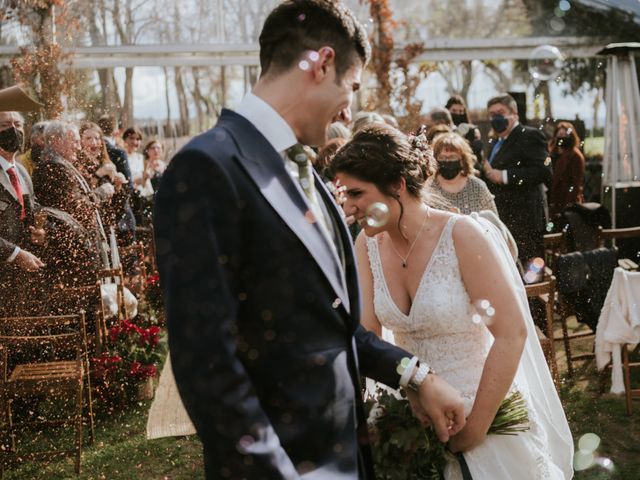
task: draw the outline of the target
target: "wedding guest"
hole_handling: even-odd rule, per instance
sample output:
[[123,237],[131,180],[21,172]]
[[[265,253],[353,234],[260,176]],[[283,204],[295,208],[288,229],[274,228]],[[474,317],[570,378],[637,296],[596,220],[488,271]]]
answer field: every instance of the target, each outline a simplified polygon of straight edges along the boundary
[[492,195],[484,182],[475,176],[474,165],[476,160],[466,140],[455,133],[446,133],[437,137],[433,144],[434,155],[438,165],[437,172],[427,183],[427,190],[442,197],[462,214],[468,214],[485,210],[490,210],[497,215],[497,209]]
[[351,137],[351,133],[350,129],[341,122],[333,122],[329,127],[327,131],[327,141],[337,138],[341,138],[347,140]]
[[129,127],[124,132],[122,136],[131,172],[134,189],[138,191],[144,189],[142,180],[144,169],[144,161],[143,156],[139,151],[142,140],[142,132],[136,127]]
[[520,125],[516,101],[509,94],[502,94],[489,100],[487,107],[493,129],[496,133],[498,139],[492,143],[490,152],[483,165],[484,177],[490,190],[494,195],[500,218],[512,234],[517,243],[521,262],[526,266],[531,259],[543,257],[544,252],[543,239],[546,221],[543,187],[551,183],[551,169],[545,163],[547,156],[547,142],[542,132],[535,128]]
[[78,155],[80,148],[80,136],[76,126],[66,122],[55,120],[50,122],[45,131],[45,148],[42,162],[36,166],[33,177],[33,182],[35,193],[42,206],[55,208],[67,212],[89,232],[96,243],[96,251],[102,248],[107,239],[99,209],[100,195],[109,196],[114,194],[114,188],[110,185],[102,185],[100,194],[96,195],[91,187],[77,167]]
[[448,99],[445,107],[451,114],[452,119],[456,132],[467,140],[476,158],[476,165],[481,169],[483,151],[484,145],[482,141],[480,131],[477,126],[472,123],[468,113],[466,104],[461,96],[454,95]]
[[385,123],[384,118],[376,112],[359,111],[354,117],[352,130],[353,134],[368,125],[372,123]]
[[44,121],[42,122],[38,122],[33,125],[30,130],[29,139],[30,148],[25,153],[18,156],[17,159],[25,168],[30,176],[32,175],[36,164],[40,162],[42,156],[42,152],[44,148],[44,131],[48,123],[49,122]]
[[549,153],[552,160],[553,174],[549,197],[549,210],[550,218],[554,219],[567,207],[572,204],[584,202],[585,157],[579,149],[580,141],[574,126],[569,122],[562,121],[557,123],[552,137],[549,143]]
[[[116,140],[120,140],[115,119],[112,115],[106,114],[100,117],[96,122],[104,134],[104,139],[108,154],[111,161],[116,167],[117,171],[123,174],[128,182],[124,186],[129,192],[129,196],[133,195],[134,188],[127,153],[117,145]],[[135,230],[136,224],[134,215],[128,198],[121,217],[117,219],[117,230],[118,240],[121,245],[130,245],[135,239]]]
[[450,112],[446,108],[440,107],[435,107],[423,118],[423,123],[429,128],[439,124],[445,125],[451,129],[454,125]]
[[166,167],[164,159],[164,149],[162,144],[158,140],[154,139],[146,144],[142,151],[143,157],[144,169],[142,173],[141,183],[142,187],[139,192],[140,218],[141,225],[147,226],[151,221],[153,205],[154,193],[158,186],[161,177]]
[[449,133],[452,131],[450,126],[442,123],[438,123],[427,128],[426,134],[426,138],[431,145],[435,141],[438,136]]
[[22,147],[24,139],[24,120],[18,112],[2,111],[0,115],[0,316],[10,316],[22,314],[27,311],[23,293],[33,293],[24,288],[30,279],[34,279],[45,266],[39,255],[39,246],[45,243],[46,234],[43,229],[34,227],[33,213],[36,206],[32,182],[27,170],[15,160]]
[[389,114],[385,113],[381,115],[384,119],[385,123],[397,129],[399,128],[399,125],[397,120],[394,115]]
[[[103,133],[97,124],[90,122],[86,122],[81,125],[80,132],[81,149],[78,154],[77,167],[99,200],[100,212],[105,225],[113,227],[117,231],[117,220],[123,216],[129,195],[129,190],[123,187],[127,182],[123,174],[119,172],[109,158],[103,138]],[[105,191],[110,192],[105,195]]]
[[335,138],[328,141],[319,151],[314,164],[316,170],[322,178],[326,181],[332,180],[331,168],[331,162],[334,155],[347,141],[347,139],[341,138]]

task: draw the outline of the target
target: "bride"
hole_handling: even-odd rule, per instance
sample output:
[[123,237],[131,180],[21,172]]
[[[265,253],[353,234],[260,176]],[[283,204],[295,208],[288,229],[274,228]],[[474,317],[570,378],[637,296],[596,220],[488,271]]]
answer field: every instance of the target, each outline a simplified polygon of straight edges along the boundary
[[[363,230],[355,242],[363,299],[362,325],[380,335],[383,326],[392,331],[397,344],[421,357],[436,372],[462,393],[465,400],[466,426],[450,440],[449,450],[462,453],[474,479],[568,479],[572,477],[573,442],[566,419],[534,330],[522,282],[504,242],[493,225],[478,216],[462,216],[429,207],[422,198],[423,185],[433,171],[433,159],[418,137],[411,139],[391,127],[376,124],[357,133],[334,157],[332,168],[346,193],[345,213],[361,223]],[[530,424],[530,429],[517,435],[486,435],[503,399],[517,389],[526,398]],[[368,209],[377,202],[388,206],[388,217],[382,226],[369,226],[366,221]],[[453,459],[445,469],[445,479],[463,478],[460,467]]]

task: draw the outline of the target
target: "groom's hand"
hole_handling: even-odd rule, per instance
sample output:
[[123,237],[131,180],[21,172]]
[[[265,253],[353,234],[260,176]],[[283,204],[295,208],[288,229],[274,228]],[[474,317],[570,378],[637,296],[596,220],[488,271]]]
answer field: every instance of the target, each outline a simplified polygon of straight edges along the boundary
[[[418,398],[420,406],[432,424],[440,441],[447,442],[450,436],[455,435],[464,427],[465,423],[464,404],[460,393],[441,378],[434,374],[429,374],[418,390]],[[417,418],[422,418],[419,414]]]

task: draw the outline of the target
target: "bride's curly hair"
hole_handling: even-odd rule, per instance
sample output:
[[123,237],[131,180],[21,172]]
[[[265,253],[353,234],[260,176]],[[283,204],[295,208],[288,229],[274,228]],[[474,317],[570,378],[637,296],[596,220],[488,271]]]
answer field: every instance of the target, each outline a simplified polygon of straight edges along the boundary
[[398,185],[400,180],[404,178],[408,194],[413,197],[424,199],[423,189],[427,179],[436,173],[436,164],[433,154],[422,128],[412,135],[406,135],[387,124],[373,123],[358,131],[348,143],[338,150],[332,161],[331,170],[332,174],[343,173],[375,185],[381,193],[393,198],[399,203],[401,211],[398,221],[398,227],[404,213],[404,207],[393,187]]
[[406,183],[408,193],[413,197],[420,198],[423,187],[428,178],[436,173],[436,164],[430,147],[423,133],[419,131],[412,135],[406,135],[389,125],[378,123],[369,125],[358,131],[348,143],[338,150],[333,159],[330,170],[335,173],[344,173],[375,185],[384,194],[392,197],[396,196],[392,189],[403,177]]

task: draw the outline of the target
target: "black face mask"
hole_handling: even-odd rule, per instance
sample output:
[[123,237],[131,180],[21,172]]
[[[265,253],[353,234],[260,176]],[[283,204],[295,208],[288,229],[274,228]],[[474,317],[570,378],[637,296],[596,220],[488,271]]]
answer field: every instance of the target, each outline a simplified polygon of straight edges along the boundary
[[496,133],[501,133],[505,131],[508,127],[509,123],[509,119],[507,117],[500,115],[491,118],[491,125],[493,129]]
[[459,161],[444,161],[442,162],[438,162],[438,172],[440,176],[447,180],[451,180],[459,174],[461,170],[461,166]]
[[461,124],[462,123],[468,123],[468,121],[466,113],[464,114],[454,114],[452,113],[451,115],[453,123],[457,126]]
[[24,136],[23,132],[14,127],[11,127],[0,132],[0,148],[7,152],[13,153],[21,150],[23,144]]
[[561,148],[570,149],[574,147],[575,143],[573,137],[558,137],[556,140],[556,146]]

